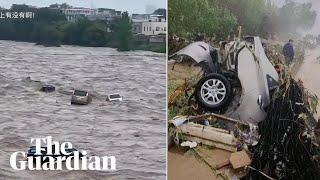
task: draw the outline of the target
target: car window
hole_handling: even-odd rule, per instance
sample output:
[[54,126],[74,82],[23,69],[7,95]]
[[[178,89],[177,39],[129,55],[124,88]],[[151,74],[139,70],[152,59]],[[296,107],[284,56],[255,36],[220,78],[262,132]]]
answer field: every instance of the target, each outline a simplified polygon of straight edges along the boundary
[[85,96],[88,94],[86,93],[88,92],[84,91],[75,90],[74,93],[74,95],[81,96]]
[[118,94],[113,94],[115,95],[110,95],[111,100],[112,99],[116,98],[120,98],[122,97]]

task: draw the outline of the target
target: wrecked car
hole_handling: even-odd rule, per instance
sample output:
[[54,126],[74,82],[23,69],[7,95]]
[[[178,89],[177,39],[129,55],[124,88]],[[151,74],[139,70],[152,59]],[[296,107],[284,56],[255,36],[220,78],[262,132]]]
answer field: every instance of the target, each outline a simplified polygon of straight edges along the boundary
[[237,105],[228,116],[255,123],[262,121],[266,115],[265,108],[269,105],[272,92],[278,87],[279,77],[277,72],[269,60],[266,55],[260,37],[248,36],[241,40],[237,40],[227,43],[226,41],[219,50],[204,42],[194,42],[169,57],[169,59],[173,59],[177,60],[186,57],[191,58],[196,66],[200,66],[203,72],[203,77],[199,80],[195,89],[195,97],[199,105],[208,111],[214,112],[218,112],[222,111],[227,112],[231,102],[236,99],[236,89],[241,91]]
[[72,104],[82,105],[86,105],[90,103],[92,101],[92,97],[91,96],[87,91],[79,90],[74,90],[72,94],[71,103]]

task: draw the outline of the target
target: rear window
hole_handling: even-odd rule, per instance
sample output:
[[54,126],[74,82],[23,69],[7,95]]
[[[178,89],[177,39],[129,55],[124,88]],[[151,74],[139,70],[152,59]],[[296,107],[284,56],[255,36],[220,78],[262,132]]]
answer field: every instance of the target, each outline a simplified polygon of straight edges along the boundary
[[85,91],[75,90],[74,93],[74,95],[79,96],[86,96],[87,94],[87,92]]
[[116,98],[120,98],[122,97],[118,94],[113,94],[115,95],[110,95],[111,100],[112,99]]

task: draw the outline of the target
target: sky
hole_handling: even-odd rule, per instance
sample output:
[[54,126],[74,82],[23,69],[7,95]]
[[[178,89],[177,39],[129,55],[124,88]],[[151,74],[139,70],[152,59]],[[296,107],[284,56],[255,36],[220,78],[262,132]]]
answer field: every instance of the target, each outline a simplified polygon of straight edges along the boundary
[[52,4],[59,3],[57,4],[65,3],[69,4],[69,5],[77,7],[98,8],[110,8],[123,11],[127,11],[130,13],[150,13],[146,10],[152,11],[151,10],[159,8],[166,8],[166,0],[0,0],[0,6],[6,8],[10,8],[12,4],[24,4],[31,5],[39,7],[46,7]]

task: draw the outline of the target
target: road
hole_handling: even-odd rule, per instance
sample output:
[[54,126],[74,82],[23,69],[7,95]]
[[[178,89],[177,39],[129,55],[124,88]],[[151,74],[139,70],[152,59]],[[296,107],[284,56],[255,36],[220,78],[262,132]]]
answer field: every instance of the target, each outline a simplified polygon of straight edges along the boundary
[[[295,80],[301,79],[303,82],[306,89],[311,93],[316,94],[320,99],[320,75],[319,77],[320,71],[320,60],[316,60],[320,55],[320,47],[318,47],[312,50],[307,50],[306,53],[305,59],[300,68],[295,76]],[[320,106],[318,106],[317,112],[317,118],[320,118]]]

